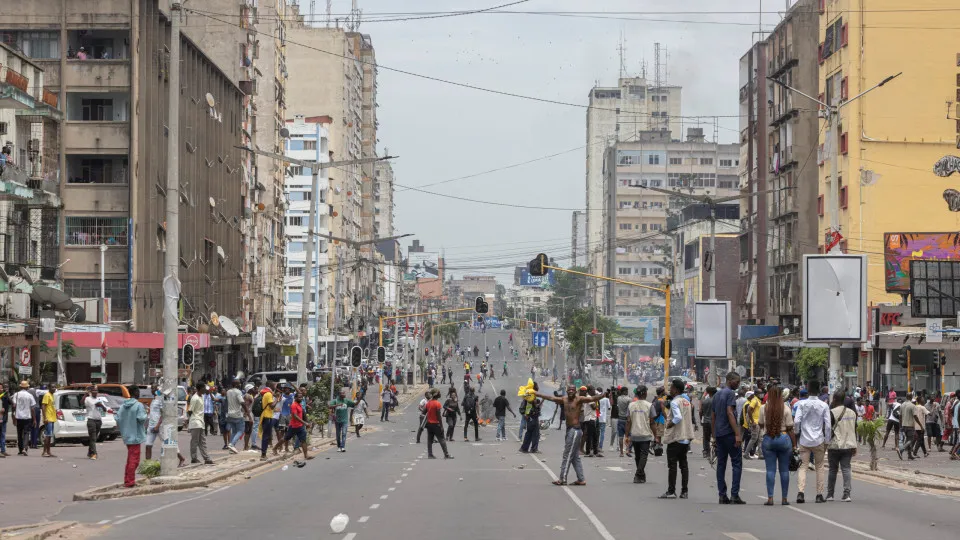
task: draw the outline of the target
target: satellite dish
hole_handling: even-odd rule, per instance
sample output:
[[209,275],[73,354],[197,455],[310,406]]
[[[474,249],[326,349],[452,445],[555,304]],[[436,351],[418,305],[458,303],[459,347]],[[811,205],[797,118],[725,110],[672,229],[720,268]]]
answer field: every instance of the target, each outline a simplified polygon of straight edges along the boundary
[[212,197],[210,197],[208,201],[211,208],[215,208],[216,206],[216,200]]
[[220,324],[220,319],[217,313],[215,312],[211,312],[210,316],[211,324],[214,326],[219,326]]
[[211,93],[206,93],[206,96],[205,96],[207,104],[211,107],[214,107],[216,103],[214,97]]
[[863,170],[861,174],[861,184],[864,186],[871,186],[876,184],[880,180],[880,175],[875,172],[871,170]]
[[65,311],[70,309],[74,304],[70,296],[63,291],[52,287],[40,285],[35,285],[30,295],[31,299],[39,304],[47,306],[59,311]]
[[285,127],[280,130],[280,136],[283,138],[287,138],[291,135],[290,134],[289,130]]
[[4,281],[8,282],[10,281],[10,277],[9,276],[6,272],[2,265],[0,265],[0,276]]
[[224,249],[220,246],[218,244],[217,249],[218,257],[219,257],[221,261],[225,261],[226,257]]
[[233,321],[228,318],[224,316],[220,316],[220,327],[230,336],[234,336],[234,337],[239,335],[239,329]]
[[21,276],[24,281],[31,285],[35,284],[28,271],[25,267],[21,266],[18,270],[18,274]]

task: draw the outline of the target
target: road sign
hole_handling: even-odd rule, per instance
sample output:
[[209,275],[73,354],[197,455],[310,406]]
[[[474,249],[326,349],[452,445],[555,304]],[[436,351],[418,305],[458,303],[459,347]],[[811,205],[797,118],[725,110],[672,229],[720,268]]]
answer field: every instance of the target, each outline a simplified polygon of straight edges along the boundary
[[24,366],[20,365],[18,369],[19,374],[28,376],[33,374],[32,373],[33,369],[32,366]]
[[533,346],[540,347],[547,347],[549,340],[549,333],[544,331],[545,332],[533,332]]
[[20,365],[26,367],[31,366],[31,360],[32,358],[30,349],[27,347],[21,348],[20,357]]
[[281,348],[281,356],[297,356],[297,347],[294,345],[282,345]]
[[91,378],[95,378],[104,379],[106,378],[106,374],[102,372],[92,372],[91,374]]

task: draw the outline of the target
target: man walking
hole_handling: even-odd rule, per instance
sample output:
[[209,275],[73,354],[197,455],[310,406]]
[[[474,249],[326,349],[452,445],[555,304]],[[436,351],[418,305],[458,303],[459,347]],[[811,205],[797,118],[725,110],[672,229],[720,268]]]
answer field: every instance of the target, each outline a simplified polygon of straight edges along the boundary
[[107,411],[98,395],[98,387],[95,385],[89,388],[88,394],[84,399],[84,404],[86,412],[86,419],[88,435],[88,459],[95,460],[98,458],[97,451],[97,443],[102,425],[102,414]]
[[284,440],[278,440],[273,452],[278,452],[281,446],[288,445],[291,439],[296,438],[295,448],[298,447],[302,450],[305,461],[314,458],[308,454],[306,439],[306,427],[311,427],[304,419],[304,411],[303,404],[304,396],[302,392],[297,392],[291,405],[291,413],[289,425],[284,435]]
[[335,424],[338,452],[346,452],[345,446],[349,429],[349,409],[355,407],[355,402],[346,398],[346,389],[341,388],[338,398],[330,402],[331,413],[335,413]]
[[228,445],[229,452],[236,455],[238,451],[236,444],[244,434],[245,430],[245,425],[244,416],[246,407],[243,394],[240,388],[241,384],[240,379],[233,379],[232,386],[226,393],[226,422],[227,430],[230,434],[230,439]]
[[681,489],[679,497],[683,499],[688,498],[688,487],[689,473],[687,455],[689,451],[690,443],[694,436],[693,421],[693,410],[689,401],[682,395],[684,391],[684,382],[679,379],[673,379],[669,391],[670,399],[665,431],[662,440],[666,445],[666,450],[668,466],[668,490],[658,498],[663,499],[673,499],[677,497],[676,490],[677,469],[679,468],[681,476]]
[[389,422],[389,412],[393,397],[393,394],[389,386],[384,386],[381,396],[381,422]]
[[54,396],[56,389],[56,385],[51,383],[48,387],[48,391],[41,397],[41,412],[44,424],[43,443],[43,451],[40,457],[55,457],[51,451],[51,446],[54,433],[55,425],[57,418],[54,400]]
[[[812,454],[814,462],[817,490],[816,503],[825,503],[824,492],[825,471],[823,466],[826,446],[831,441],[831,421],[829,407],[825,401],[811,397],[798,403],[795,418],[795,426],[799,426],[799,432],[800,465],[797,472],[798,480],[798,488],[797,503],[805,503],[805,490],[807,466]],[[816,381],[809,381],[808,390],[810,396],[816,395],[820,384]]]
[[[275,424],[274,417],[274,412],[277,406],[277,401],[275,397],[276,382],[268,381],[254,402],[253,409],[253,414],[257,416],[258,410],[258,400],[259,402],[259,428],[261,436],[261,442],[260,446],[261,454],[261,461],[265,461],[267,457],[266,455],[271,446],[273,433]],[[279,452],[274,449],[275,456]]]
[[34,420],[36,401],[32,394],[28,391],[29,387],[28,381],[24,379],[20,381],[19,385],[20,389],[14,396],[13,400],[14,406],[14,417],[16,421],[18,449],[18,455],[28,456],[30,433]]
[[465,391],[465,395],[461,404],[463,408],[464,422],[464,442],[468,441],[467,435],[469,423],[473,422],[475,437],[475,441],[480,441],[478,429],[478,417],[477,413],[478,405],[478,399],[472,387],[467,384]]
[[497,434],[496,439],[499,441],[506,441],[505,415],[508,410],[515,419],[517,416],[510,407],[509,401],[506,397],[506,390],[502,389],[498,397],[494,400],[493,405],[495,412],[495,417],[497,421]]
[[608,390],[603,393],[603,396],[599,402],[599,415],[597,421],[597,442],[598,442],[595,455],[598,457],[604,457],[602,453],[605,436],[606,428],[611,409],[610,395],[610,391]]
[[124,475],[124,487],[131,488],[136,486],[136,472],[140,462],[140,449],[146,438],[146,422],[148,417],[143,405],[137,399],[130,397],[124,401],[118,414],[117,424],[123,441],[127,448],[127,458]]
[[189,415],[188,428],[191,438],[190,446],[191,464],[198,464],[202,462],[198,459],[198,451],[203,460],[204,464],[212,465],[214,463],[210,458],[207,452],[206,444],[205,421],[205,403],[204,396],[207,391],[207,385],[201,382],[196,384],[196,391],[190,398],[188,406]]
[[711,386],[706,388],[705,395],[701,402],[700,408],[702,432],[703,436],[702,441],[703,458],[710,458],[710,447],[712,435],[713,413],[713,397],[718,390]]
[[[914,396],[912,392],[908,392],[904,401],[900,408],[901,427],[901,431],[903,435],[903,447],[906,451],[909,460],[915,459],[914,447],[915,441],[916,421],[915,417],[916,413],[916,406],[914,402]],[[897,449],[897,453],[902,461],[902,451],[898,442]]]
[[441,412],[443,407],[439,400],[441,392],[437,389],[433,389],[429,394],[429,399],[425,409],[426,415],[426,427],[428,439],[428,459],[435,459],[433,452],[433,444],[435,440],[438,441],[444,454],[445,459],[454,459],[448,451],[444,434],[441,424]]
[[431,388],[424,393],[424,396],[418,404],[418,409],[420,414],[419,419],[418,429],[416,433],[416,444],[420,444],[422,434],[425,428],[426,406],[432,394],[432,385]]
[[757,459],[756,451],[759,446],[760,439],[759,422],[759,413],[761,406],[761,402],[756,396],[754,391],[748,391],[746,394],[746,400],[743,410],[743,426],[746,430],[746,434],[744,444],[744,454],[746,459]]
[[8,418],[12,409],[11,400],[6,391],[6,386],[0,381],[0,458],[4,458],[8,455],[6,451],[6,437]]
[[[736,390],[740,385],[741,377],[734,371],[729,371],[726,376],[726,387],[717,392],[713,399],[713,420],[714,438],[717,453],[716,474],[720,504],[747,504],[739,496],[740,484],[742,472],[742,462],[741,435],[740,426],[736,416],[737,396]],[[727,485],[725,479],[725,472],[728,459],[730,459],[732,472],[730,498],[727,494]]]
[[579,451],[583,433],[580,426],[580,420],[582,409],[585,405],[597,402],[603,394],[592,396],[577,396],[576,386],[570,385],[567,389],[567,396],[562,398],[535,393],[536,397],[553,402],[558,405],[562,406],[567,425],[564,448],[559,477],[553,484],[559,486],[567,485],[567,475],[569,466],[572,465],[577,476],[577,480],[574,485],[581,486],[586,485]]
[[629,409],[632,401],[629,395],[627,387],[621,387],[616,401],[618,410],[620,411],[620,416],[617,421],[616,433],[617,439],[617,446],[620,457],[624,456],[626,446],[626,452],[629,458],[632,451],[633,445],[633,439],[627,440],[629,433],[627,426],[627,422],[630,414]]
[[633,482],[641,484],[646,482],[645,468],[649,451],[650,444],[654,437],[653,427],[655,418],[652,404],[646,400],[648,390],[645,385],[639,385],[634,392],[638,399],[630,403],[621,415],[626,418],[625,432],[630,439],[629,443],[633,448],[636,466],[636,470]]
[[205,435],[208,434],[217,435],[217,422],[214,415],[214,400],[213,396],[209,390],[214,390],[212,387],[209,389],[205,387],[202,395],[203,407],[203,414],[205,429],[206,430]]

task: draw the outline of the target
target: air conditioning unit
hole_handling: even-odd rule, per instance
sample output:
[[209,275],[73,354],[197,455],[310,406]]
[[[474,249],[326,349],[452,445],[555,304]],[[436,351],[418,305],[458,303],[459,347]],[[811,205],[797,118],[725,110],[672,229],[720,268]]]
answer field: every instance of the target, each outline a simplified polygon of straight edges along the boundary
[[7,292],[5,293],[0,293],[0,318],[19,319],[27,319],[30,315],[30,299],[28,294],[17,292]]

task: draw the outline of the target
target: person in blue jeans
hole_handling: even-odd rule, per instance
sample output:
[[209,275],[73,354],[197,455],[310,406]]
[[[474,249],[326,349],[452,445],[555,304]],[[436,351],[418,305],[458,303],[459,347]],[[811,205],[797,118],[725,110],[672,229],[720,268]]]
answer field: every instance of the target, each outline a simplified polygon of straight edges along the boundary
[[502,389],[498,397],[494,400],[493,405],[497,422],[497,431],[496,437],[498,441],[507,441],[505,423],[505,415],[508,411],[515,419],[517,416],[511,408],[508,400],[506,397],[506,390]]
[[335,415],[335,423],[337,444],[339,452],[345,452],[346,439],[349,428],[349,409],[355,407],[355,402],[346,398],[346,389],[341,389],[338,398],[329,403],[331,413]]
[[796,439],[794,431],[794,423],[791,408],[784,403],[781,389],[775,385],[770,385],[767,390],[767,403],[760,408],[760,414],[759,425],[763,434],[762,445],[763,456],[766,468],[766,485],[768,498],[765,505],[772,506],[775,480],[778,472],[780,477],[782,505],[789,505],[788,499],[789,481],[789,465],[793,450],[796,446]]
[[9,418],[12,407],[10,398],[7,394],[5,385],[0,382],[0,457],[6,457],[6,435],[8,418]]
[[[718,391],[713,400],[714,437],[716,444],[717,455],[716,474],[720,504],[747,504],[739,496],[740,484],[742,472],[742,452],[741,448],[742,438],[739,422],[736,417],[736,407],[737,391],[741,380],[739,375],[733,371],[729,371],[726,377],[727,387]],[[727,485],[725,479],[725,472],[728,459],[732,462],[732,484],[729,498],[727,494]]]

